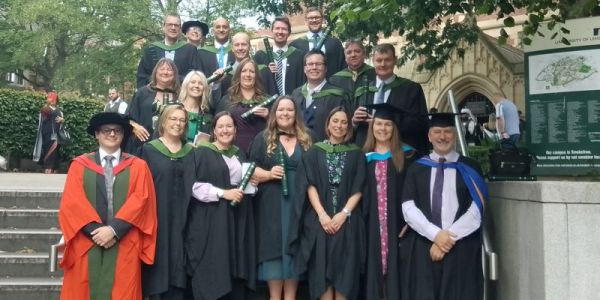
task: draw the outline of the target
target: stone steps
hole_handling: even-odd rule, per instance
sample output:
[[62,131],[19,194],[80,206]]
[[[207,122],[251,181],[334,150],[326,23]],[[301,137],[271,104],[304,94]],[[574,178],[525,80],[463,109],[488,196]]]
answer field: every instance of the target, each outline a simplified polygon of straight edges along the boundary
[[60,292],[62,285],[62,277],[57,277],[53,278],[49,277],[44,278],[36,277],[0,277],[0,299],[7,300],[58,300],[60,297]]
[[15,252],[4,252],[0,254],[0,264],[3,268],[0,268],[0,278],[14,276],[23,277],[29,277],[42,276],[53,277],[62,276],[62,269],[58,268],[56,272],[53,273],[49,272],[49,253],[47,252],[21,253]]
[[[62,192],[48,191],[49,192],[29,191],[20,191],[0,190],[0,208],[10,208],[33,209],[58,209]],[[37,183],[33,182],[30,184],[34,185]]]
[[48,209],[38,208],[34,209],[16,208],[0,208],[0,228],[15,229],[25,229],[48,228],[56,228],[58,225],[58,209]]
[[32,250],[36,252],[44,252],[49,251],[50,245],[55,244],[59,241],[62,234],[60,230],[56,228],[44,229],[10,229],[2,228],[0,231],[0,251],[9,252],[15,252],[24,250],[28,251]]

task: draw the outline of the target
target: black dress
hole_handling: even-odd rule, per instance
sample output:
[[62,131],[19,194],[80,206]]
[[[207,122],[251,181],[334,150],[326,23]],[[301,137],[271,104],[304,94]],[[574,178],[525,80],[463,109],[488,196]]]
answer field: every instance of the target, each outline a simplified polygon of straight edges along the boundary
[[[479,229],[467,236],[457,241],[450,252],[445,255],[441,262],[432,262],[430,255],[431,241],[409,228],[404,237],[400,239],[399,250],[401,269],[401,291],[403,300],[418,299],[457,300],[478,300],[483,299],[483,281],[481,251],[481,233]],[[431,220],[431,209],[430,190],[431,168],[418,163],[413,163],[407,170],[405,182],[403,189],[402,201],[414,200],[415,204],[428,220]],[[456,192],[459,204],[455,219],[456,220],[466,212],[472,203],[472,199],[462,178],[457,171],[456,180]],[[475,161],[461,156],[458,161],[469,165],[481,174],[480,170]]]
[[[329,235],[324,231],[319,221],[318,216],[308,200],[307,190],[309,186],[314,186],[317,190],[321,204],[330,217],[341,211],[351,196],[362,191],[365,178],[365,159],[363,153],[354,145],[345,145],[327,146],[327,142],[316,144],[304,154],[300,163],[297,176],[298,180],[297,195],[290,231],[288,250],[294,260],[294,266],[299,273],[308,272],[309,291],[311,299],[315,299],[319,297],[331,286],[349,299],[356,299],[358,295],[359,275],[363,270],[365,255],[365,230],[363,218],[359,203],[345,223],[335,235]],[[333,148],[331,152],[320,147]]]
[[[190,276],[194,299],[217,299],[231,293],[241,284],[251,289],[255,289],[256,275],[256,260],[253,205],[250,197],[246,196],[235,208],[231,206],[229,201],[222,199],[216,202],[205,203],[195,199],[191,199],[185,236],[185,246],[187,253],[187,271]],[[204,143],[194,152],[197,160],[195,181],[210,183],[214,186],[223,189],[236,188],[231,184],[229,169],[220,152],[211,144]],[[235,155],[240,161],[244,160],[244,153],[238,149]]]
[[155,257],[153,265],[142,265],[142,279],[143,295],[148,296],[158,295],[168,292],[172,294],[178,292],[182,293],[186,285],[185,260],[183,237],[183,232],[185,223],[195,175],[195,164],[192,145],[184,144],[181,150],[176,153],[171,153],[160,140],[156,139],[143,146],[142,157],[147,163],[152,174],[156,194],[157,208],[157,236]]

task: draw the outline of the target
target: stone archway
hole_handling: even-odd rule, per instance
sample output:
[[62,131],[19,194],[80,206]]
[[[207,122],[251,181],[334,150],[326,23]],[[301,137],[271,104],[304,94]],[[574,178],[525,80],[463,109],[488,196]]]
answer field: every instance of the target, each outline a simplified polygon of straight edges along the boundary
[[436,100],[432,103],[432,107],[436,108],[440,111],[449,111],[450,107],[448,101],[448,91],[452,90],[455,102],[458,106],[469,94],[478,93],[489,99],[496,93],[503,93],[495,82],[481,75],[471,73],[462,75],[452,81],[444,87]]

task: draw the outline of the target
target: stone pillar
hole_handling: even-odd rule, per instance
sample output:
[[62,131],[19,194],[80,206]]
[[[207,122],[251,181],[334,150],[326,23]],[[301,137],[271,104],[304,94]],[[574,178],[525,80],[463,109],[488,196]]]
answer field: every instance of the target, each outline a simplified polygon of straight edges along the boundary
[[490,198],[488,202],[488,212],[492,219],[492,238],[495,250],[499,257],[499,278],[496,285],[497,300],[568,300],[600,299],[600,182],[539,181],[537,182],[490,182]]

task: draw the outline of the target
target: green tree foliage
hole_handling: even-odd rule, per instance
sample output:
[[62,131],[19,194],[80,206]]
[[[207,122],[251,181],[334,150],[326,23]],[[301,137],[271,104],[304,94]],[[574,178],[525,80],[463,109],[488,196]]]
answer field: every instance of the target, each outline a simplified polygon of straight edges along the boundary
[[160,23],[152,17],[149,0],[127,1],[95,0],[82,1],[70,0],[57,1],[53,0],[21,1],[17,0],[0,1],[0,59],[0,72],[20,72],[24,70],[33,71],[37,75],[32,78],[23,78],[36,88],[47,88],[51,86],[59,90],[66,89],[79,91],[83,94],[105,93],[108,86],[134,79],[140,49],[134,45],[145,38],[154,39],[160,31]]
[[[387,37],[396,32],[405,37],[407,43],[403,48],[398,63],[403,64],[417,57],[422,59],[419,67],[432,70],[442,66],[455,48],[460,58],[465,54],[464,46],[472,44],[477,41],[480,31],[477,25],[476,15],[492,15],[502,20],[506,27],[516,26],[513,14],[518,10],[526,10],[529,19],[523,24],[523,43],[527,44],[531,42],[530,36],[538,34],[544,20],[550,20],[545,26],[558,32],[552,38],[560,37],[563,42],[568,43],[565,37],[570,31],[562,25],[567,18],[596,15],[599,11],[598,0],[533,1],[529,0],[451,0],[441,1],[425,0],[421,1],[405,0],[332,0],[336,2],[344,2],[331,13],[337,19],[336,30],[343,37],[363,37],[372,45],[376,44],[380,33]],[[509,34],[502,29],[498,41],[502,44],[506,43]]]

